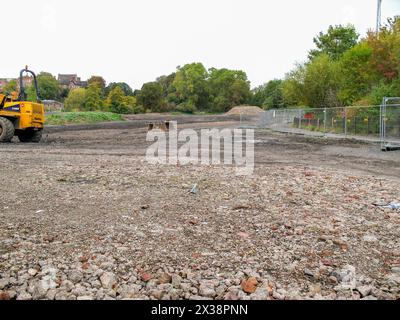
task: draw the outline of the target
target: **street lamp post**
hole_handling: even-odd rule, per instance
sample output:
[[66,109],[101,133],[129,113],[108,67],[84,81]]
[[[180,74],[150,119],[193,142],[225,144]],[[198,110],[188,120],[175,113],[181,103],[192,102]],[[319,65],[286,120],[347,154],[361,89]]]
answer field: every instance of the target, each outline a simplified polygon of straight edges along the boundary
[[382,11],[381,10],[382,4],[382,0],[378,0],[377,3],[377,11],[376,28],[376,33],[378,34],[380,30],[381,24],[381,15]]

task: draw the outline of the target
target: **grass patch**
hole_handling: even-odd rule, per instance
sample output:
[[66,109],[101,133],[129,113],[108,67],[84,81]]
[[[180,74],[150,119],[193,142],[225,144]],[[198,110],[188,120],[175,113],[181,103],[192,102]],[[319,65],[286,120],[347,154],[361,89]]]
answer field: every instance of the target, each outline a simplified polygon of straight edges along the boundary
[[87,124],[103,122],[118,121],[124,121],[122,115],[109,112],[63,112],[61,113],[53,114],[46,116],[45,124],[50,125],[58,125],[79,124]]

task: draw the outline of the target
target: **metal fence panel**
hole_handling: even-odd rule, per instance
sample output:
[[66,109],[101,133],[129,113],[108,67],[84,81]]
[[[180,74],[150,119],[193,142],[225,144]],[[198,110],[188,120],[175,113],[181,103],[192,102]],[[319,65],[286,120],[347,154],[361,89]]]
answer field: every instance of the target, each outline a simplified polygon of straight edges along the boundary
[[261,119],[260,115],[252,115],[240,114],[240,128],[255,128],[260,127],[260,119]]
[[[387,98],[382,106],[359,106],[332,108],[310,108],[288,109],[270,110],[262,113],[259,118],[258,127],[276,129],[282,129],[292,131],[304,130],[318,132],[326,134],[338,134],[346,137],[348,136],[369,137],[370,140],[378,142],[381,141],[382,147],[393,147],[400,146],[400,98]],[[399,104],[386,104],[390,101],[393,101],[398,99]]]
[[384,98],[381,108],[380,124],[381,148],[384,151],[392,149],[400,149],[400,104],[389,104],[387,103],[400,102],[400,97],[392,97],[390,98]]

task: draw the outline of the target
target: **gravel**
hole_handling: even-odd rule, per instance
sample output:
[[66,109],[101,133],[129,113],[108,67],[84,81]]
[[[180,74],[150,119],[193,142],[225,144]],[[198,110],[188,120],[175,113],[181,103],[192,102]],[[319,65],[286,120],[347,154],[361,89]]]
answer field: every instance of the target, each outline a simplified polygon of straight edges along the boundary
[[[237,177],[233,167],[167,166],[148,165],[141,156],[112,154],[87,145],[64,148],[56,144],[50,147],[39,145],[38,150],[20,146],[12,152],[1,152],[4,159],[0,172],[3,181],[12,181],[2,192],[0,205],[0,299],[28,300],[33,299],[66,300],[173,299],[201,300],[206,299],[232,300],[335,299],[400,299],[400,261],[399,232],[400,211],[372,206],[375,202],[400,200],[398,181],[344,168],[329,169],[311,165],[278,163],[257,165],[253,176]],[[199,187],[195,195],[189,192],[195,183]]]
[[110,272],[106,272],[105,274],[104,272],[100,278],[101,283],[103,288],[108,289],[113,289],[117,283],[117,278],[114,274]]

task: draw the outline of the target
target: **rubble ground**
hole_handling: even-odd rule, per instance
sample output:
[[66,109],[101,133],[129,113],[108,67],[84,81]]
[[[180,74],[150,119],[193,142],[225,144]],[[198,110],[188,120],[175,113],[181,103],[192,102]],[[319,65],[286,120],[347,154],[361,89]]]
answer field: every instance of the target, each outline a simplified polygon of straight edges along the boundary
[[[373,206],[378,201],[400,201],[399,182],[399,153],[380,153],[375,146],[359,143],[311,139],[262,130],[256,132],[256,164],[253,176],[239,177],[232,166],[173,166],[151,165],[145,162],[145,128],[115,128],[107,130],[86,130],[48,133],[43,142],[37,145],[14,143],[0,146],[1,159],[0,174],[3,185],[0,200],[0,300],[15,299],[85,300],[90,299],[219,299],[223,300],[318,299],[400,299],[400,211]],[[191,125],[198,129],[205,124]],[[197,192],[190,192],[195,184]]]

